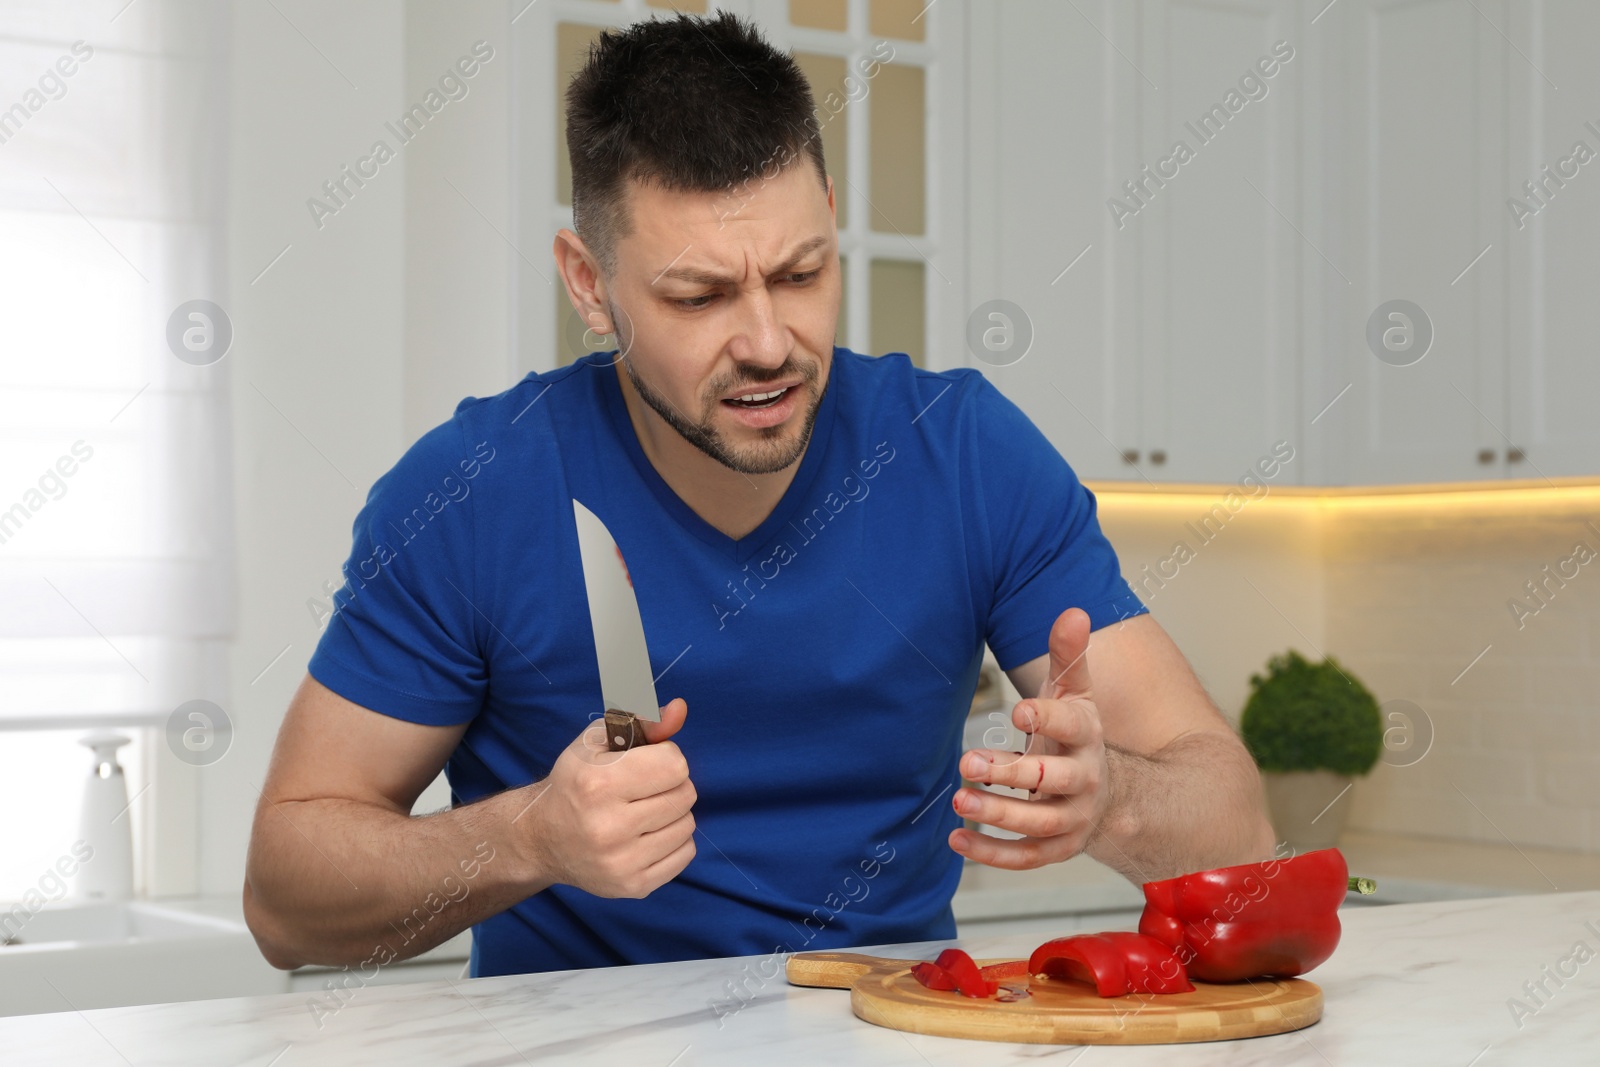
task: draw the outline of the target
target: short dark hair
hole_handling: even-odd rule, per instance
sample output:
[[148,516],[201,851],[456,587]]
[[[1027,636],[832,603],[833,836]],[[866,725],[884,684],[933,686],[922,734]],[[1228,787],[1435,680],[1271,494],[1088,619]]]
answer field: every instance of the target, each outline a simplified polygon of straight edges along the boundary
[[567,90],[566,136],[571,164],[574,229],[610,276],[615,270],[615,245],[631,232],[625,200],[629,180],[677,191],[702,192],[733,191],[742,182],[768,177],[805,153],[812,160],[824,189],[828,181],[810,84],[790,54],[780,53],[765,41],[754,24],[725,11],[706,17],[685,14],[642,21],[624,29],[602,31]]

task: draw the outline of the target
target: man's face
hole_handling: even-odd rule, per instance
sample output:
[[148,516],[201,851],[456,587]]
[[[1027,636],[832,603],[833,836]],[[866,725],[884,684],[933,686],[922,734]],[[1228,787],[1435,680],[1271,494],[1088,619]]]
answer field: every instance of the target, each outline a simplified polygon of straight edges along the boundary
[[[634,231],[616,245],[616,275],[610,279],[608,301],[627,375],[641,398],[683,438],[723,465],[746,474],[771,474],[792,465],[805,451],[828,378],[841,292],[832,192],[825,193],[809,157],[801,156],[776,175],[721,193],[682,193],[631,182],[627,208]],[[736,398],[778,392],[777,398],[753,402]]]

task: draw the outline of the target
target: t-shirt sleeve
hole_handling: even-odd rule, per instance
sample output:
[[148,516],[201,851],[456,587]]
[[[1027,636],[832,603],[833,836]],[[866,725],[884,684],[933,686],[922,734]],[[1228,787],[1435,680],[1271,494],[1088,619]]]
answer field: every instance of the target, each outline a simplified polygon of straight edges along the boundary
[[1059,452],[1015,404],[979,374],[975,402],[979,491],[986,518],[994,591],[986,638],[1002,670],[1008,670],[1048,653],[1048,635],[1056,619],[1069,607],[1080,607],[1090,616],[1092,630],[1147,611],[1121,574],[1118,558],[1097,521],[1096,500]]
[[425,433],[373,486],[354,523],[352,551],[342,570],[346,583],[331,598],[332,613],[309,663],[310,674],[326,687],[358,705],[397,718],[428,725],[451,725],[470,721],[481,707],[489,679],[475,623],[473,480],[481,466],[456,419]]

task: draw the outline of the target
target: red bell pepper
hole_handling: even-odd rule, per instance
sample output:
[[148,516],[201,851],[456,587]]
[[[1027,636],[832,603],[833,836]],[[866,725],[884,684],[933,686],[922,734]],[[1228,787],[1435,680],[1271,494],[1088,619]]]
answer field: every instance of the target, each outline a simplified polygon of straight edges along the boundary
[[982,974],[986,979],[997,982],[1011,980],[1026,979],[1030,974],[1026,961],[1019,960],[987,965],[980,968]]
[[964,995],[972,997],[990,997],[997,991],[998,985],[984,977],[974,960],[963,950],[956,948],[950,948],[941,952],[935,963],[951,975],[955,982],[957,990]]
[[956,982],[951,974],[935,963],[923,961],[916,964],[911,968],[911,972],[918,982],[927,988],[938,991],[952,991],[956,989]]
[[911,968],[913,976],[925,987],[936,990],[955,990],[966,996],[981,998],[992,996],[998,991],[998,981],[984,974],[969,954],[959,949],[951,948],[943,951],[933,963],[921,962]]
[[1349,878],[1345,859],[1337,849],[1325,849],[1290,858],[1193,873],[1143,885],[1146,902],[1138,930],[1172,948],[1191,977],[1208,982],[1229,982],[1264,976],[1296,976],[1312,969],[1331,956],[1341,936],[1337,909],[1349,889],[1370,893],[1370,881]]
[[1028,969],[1031,974],[1073,979],[1093,984],[1100,997],[1111,997],[1134,993],[1168,994],[1194,991],[1182,964],[1168,944],[1142,934],[1124,930],[1054,939],[1036,949],[1029,960]]

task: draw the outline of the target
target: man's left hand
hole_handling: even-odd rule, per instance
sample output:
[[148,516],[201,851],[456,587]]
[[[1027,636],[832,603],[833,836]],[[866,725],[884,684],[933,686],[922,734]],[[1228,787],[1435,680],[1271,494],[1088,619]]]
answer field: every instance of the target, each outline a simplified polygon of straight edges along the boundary
[[1087,613],[1070,607],[1054,623],[1049,639],[1049,670],[1037,697],[1019,702],[1012,711],[1012,723],[1029,738],[1022,753],[974,749],[964,755],[959,768],[965,778],[977,784],[1014,787],[1029,791],[1028,798],[1006,796],[963,786],[951,800],[957,814],[981,823],[1025,835],[1017,840],[1005,840],[964,828],[953,830],[948,842],[955,851],[975,861],[1004,869],[1031,869],[1070,858],[1084,850],[1110,805],[1110,778],[1100,719],[1094,699],[1086,654],[1091,630]]

